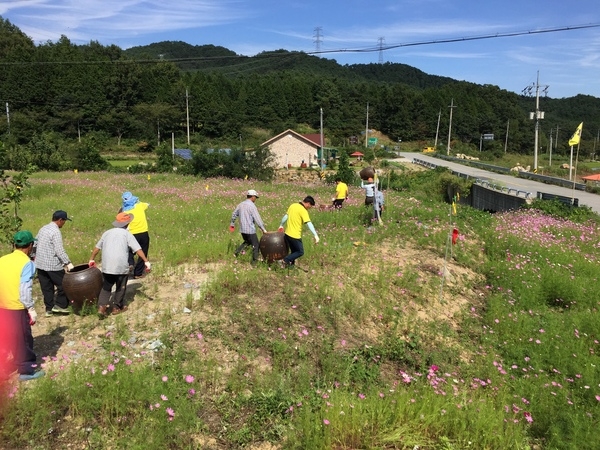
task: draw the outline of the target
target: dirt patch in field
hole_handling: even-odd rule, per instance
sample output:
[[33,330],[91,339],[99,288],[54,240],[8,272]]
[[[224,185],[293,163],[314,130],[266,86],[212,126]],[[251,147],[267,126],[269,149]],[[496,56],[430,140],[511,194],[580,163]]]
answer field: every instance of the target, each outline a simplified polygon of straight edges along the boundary
[[[129,279],[127,296],[129,311],[100,321],[95,314],[46,317],[41,316],[33,329],[36,353],[45,359],[46,366],[56,369],[65,361],[76,359],[86,359],[95,353],[102,351],[102,341],[119,327],[127,327],[130,336],[128,345],[141,350],[152,350],[160,346],[160,334],[169,327],[188,329],[192,322],[197,324],[208,323],[230,313],[225,306],[217,311],[202,301],[207,283],[226,265],[222,263],[204,265],[186,264],[177,266],[159,275],[153,273],[140,280]],[[394,261],[399,271],[415,273],[420,286],[418,294],[407,292],[401,296],[403,315],[427,323],[446,323],[452,329],[460,329],[460,315],[472,305],[479,305],[482,294],[477,290],[483,281],[481,276],[455,262],[452,258],[444,259],[432,251],[407,244],[401,247],[383,244],[378,247],[381,258]],[[212,340],[209,352],[211,357],[217,358],[222,371],[226,373],[238,362],[240,355],[221,346],[218,341]],[[387,330],[375,317],[372,323],[362,323],[356,334],[356,340],[376,341]],[[261,371],[270,370],[268,355],[254,359],[254,370]],[[374,269],[365,262],[359,270],[369,274]],[[261,309],[261,298],[254,298],[252,302],[254,308]]]

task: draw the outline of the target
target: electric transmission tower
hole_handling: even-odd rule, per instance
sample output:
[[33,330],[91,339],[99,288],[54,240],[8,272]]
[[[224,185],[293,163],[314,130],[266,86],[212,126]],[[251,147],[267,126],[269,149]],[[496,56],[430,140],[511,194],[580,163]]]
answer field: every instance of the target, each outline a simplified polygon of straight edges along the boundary
[[321,51],[322,33],[322,28],[323,27],[319,26],[314,29],[314,37],[315,49],[318,54]]
[[379,37],[378,41],[379,51],[379,59],[378,63],[381,64],[383,64],[383,49],[385,41],[385,38],[383,37]]

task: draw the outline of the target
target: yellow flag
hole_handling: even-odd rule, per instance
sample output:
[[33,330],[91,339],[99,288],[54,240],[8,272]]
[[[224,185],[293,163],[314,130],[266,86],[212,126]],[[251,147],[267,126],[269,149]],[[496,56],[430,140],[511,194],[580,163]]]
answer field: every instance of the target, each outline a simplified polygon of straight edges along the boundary
[[452,204],[452,214],[454,215],[458,214],[457,213],[456,203],[454,201]]
[[581,136],[583,123],[584,122],[580,123],[575,132],[569,141],[569,146],[574,146],[579,144]]
[[247,180],[248,179],[248,175],[246,174],[244,179]]

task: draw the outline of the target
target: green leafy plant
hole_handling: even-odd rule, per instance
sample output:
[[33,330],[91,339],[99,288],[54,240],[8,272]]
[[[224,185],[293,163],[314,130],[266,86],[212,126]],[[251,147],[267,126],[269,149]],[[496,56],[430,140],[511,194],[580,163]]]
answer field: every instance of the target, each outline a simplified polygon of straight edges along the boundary
[[13,234],[19,230],[23,222],[19,214],[19,207],[23,199],[24,190],[30,186],[28,179],[30,174],[29,170],[11,176],[6,174],[4,170],[0,170],[0,181],[1,193],[0,204],[0,242],[8,244],[12,242]]

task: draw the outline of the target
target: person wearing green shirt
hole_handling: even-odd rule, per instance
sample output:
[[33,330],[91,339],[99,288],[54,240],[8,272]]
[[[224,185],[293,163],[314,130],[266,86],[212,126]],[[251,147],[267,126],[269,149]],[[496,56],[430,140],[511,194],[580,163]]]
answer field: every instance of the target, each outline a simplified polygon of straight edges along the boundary
[[293,266],[296,260],[305,254],[302,239],[302,234],[303,226],[305,223],[313,235],[317,244],[319,241],[319,237],[309,217],[308,210],[315,205],[315,199],[311,196],[306,196],[302,202],[291,204],[286,213],[282,218],[278,231],[283,232],[285,224],[285,240],[290,250],[289,254],[281,260],[281,267],[286,267]]

